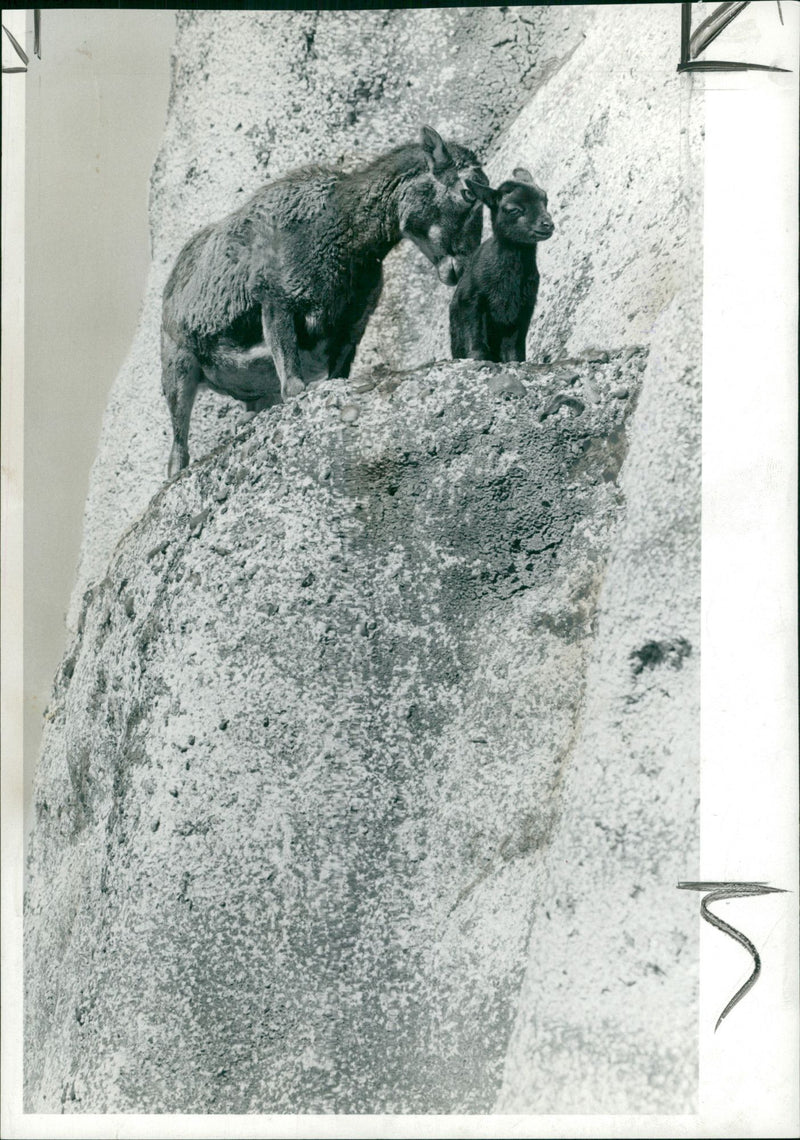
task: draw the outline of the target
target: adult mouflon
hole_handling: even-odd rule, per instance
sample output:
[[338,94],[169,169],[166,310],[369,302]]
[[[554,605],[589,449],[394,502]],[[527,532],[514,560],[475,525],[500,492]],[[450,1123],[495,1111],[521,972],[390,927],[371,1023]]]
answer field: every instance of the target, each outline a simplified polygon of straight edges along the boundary
[[537,299],[539,276],[536,261],[537,244],[553,235],[554,225],[547,209],[547,196],[525,168],[515,168],[512,180],[505,181],[496,190],[479,182],[468,182],[468,187],[491,210],[492,236],[479,247],[466,264],[450,303],[451,352],[453,357],[493,361],[524,361],[526,337]]
[[196,393],[201,383],[247,403],[248,407],[265,406],[300,393],[311,380],[348,376],[357,347],[382,290],[382,260],[401,239],[408,236],[434,265],[443,283],[456,284],[461,260],[481,244],[482,207],[474,187],[489,184],[474,154],[463,146],[445,141],[430,127],[422,127],[420,143],[401,145],[354,173],[317,165],[299,169],[263,187],[243,207],[193,236],[181,252],[164,289],[161,333],[162,383],[172,420],[173,442],[168,471],[171,478],[188,463],[189,422]]

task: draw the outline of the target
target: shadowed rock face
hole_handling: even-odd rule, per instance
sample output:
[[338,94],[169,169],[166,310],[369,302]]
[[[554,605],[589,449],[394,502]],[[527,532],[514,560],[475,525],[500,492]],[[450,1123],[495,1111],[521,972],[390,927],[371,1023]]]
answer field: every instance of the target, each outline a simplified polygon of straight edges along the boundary
[[87,1111],[489,1111],[498,1091],[521,980],[532,908],[546,887],[538,872],[557,817],[562,775],[575,740],[598,595],[622,499],[616,484],[646,353],[628,350],[603,363],[565,362],[556,367],[456,364],[376,377],[377,385],[321,383],[300,401],[269,411],[162,492],[119,545],[106,578],[89,596],[55,692],[39,786],[28,921],[30,962],[60,962],[57,973],[30,972],[30,1107]]

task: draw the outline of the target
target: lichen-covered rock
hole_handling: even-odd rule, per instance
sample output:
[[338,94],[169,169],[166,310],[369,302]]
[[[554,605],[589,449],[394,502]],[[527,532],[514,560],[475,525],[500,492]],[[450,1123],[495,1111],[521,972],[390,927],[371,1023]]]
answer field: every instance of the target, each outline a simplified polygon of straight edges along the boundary
[[531,915],[550,890],[540,871],[559,816],[564,770],[580,728],[586,661],[612,537],[622,504],[618,480],[646,353],[629,349],[600,364],[574,360],[555,368],[462,363],[382,376],[368,393],[326,381],[292,404],[269,411],[162,491],[119,545],[105,579],[88,596],[55,691],[39,777],[28,911],[29,1107],[86,1111],[488,1111],[499,1090],[524,967]]

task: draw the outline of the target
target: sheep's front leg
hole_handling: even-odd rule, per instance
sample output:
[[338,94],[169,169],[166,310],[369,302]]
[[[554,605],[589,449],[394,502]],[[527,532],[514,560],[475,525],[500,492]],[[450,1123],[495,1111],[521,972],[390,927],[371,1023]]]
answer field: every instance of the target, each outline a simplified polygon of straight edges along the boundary
[[262,303],[262,327],[265,343],[271,351],[275,368],[280,382],[281,397],[285,400],[300,393],[306,388],[302,378],[299,352],[293,318],[287,306],[277,300],[269,299]]
[[347,331],[345,336],[333,346],[329,353],[329,378],[348,378],[359,343],[363,336],[369,320],[376,307],[382,291],[383,282],[382,275],[379,270],[377,281],[367,294],[361,314]]

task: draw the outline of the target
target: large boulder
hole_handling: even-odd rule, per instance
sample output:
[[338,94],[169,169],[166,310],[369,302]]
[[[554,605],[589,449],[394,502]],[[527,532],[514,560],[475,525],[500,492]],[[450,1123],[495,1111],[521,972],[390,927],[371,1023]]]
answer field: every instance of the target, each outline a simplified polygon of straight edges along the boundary
[[600,364],[573,362],[555,367],[446,364],[345,389],[331,381],[257,421],[165,488],[121,542],[104,579],[87,599],[55,691],[40,775],[28,919],[33,1037],[28,1080],[42,1110],[66,1100],[80,1111],[486,1111],[497,1095],[522,977],[532,913],[551,896],[542,858],[557,828],[562,787],[582,715],[586,667],[612,535],[623,503],[617,482],[646,353],[634,349]]

